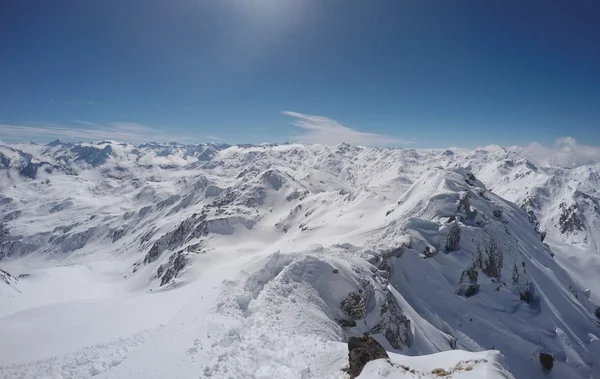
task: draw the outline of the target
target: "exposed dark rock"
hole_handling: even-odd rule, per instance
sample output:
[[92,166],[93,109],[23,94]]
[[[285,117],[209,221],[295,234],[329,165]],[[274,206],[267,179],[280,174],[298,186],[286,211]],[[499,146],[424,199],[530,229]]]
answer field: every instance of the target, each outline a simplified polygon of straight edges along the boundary
[[540,363],[545,370],[549,371],[553,368],[554,362],[554,356],[550,354],[546,353],[540,353],[539,357]]
[[477,257],[478,264],[484,274],[485,274],[489,277],[499,279],[502,266],[502,254],[495,240],[491,239],[484,245],[484,253],[478,246]]
[[333,269],[332,272],[333,273],[337,274],[338,272],[339,274],[339,270],[337,269]]
[[437,251],[433,248],[429,247],[431,246],[426,246],[425,249],[424,253],[423,253],[426,258],[430,258],[436,255],[437,253]]
[[520,300],[525,302],[529,304],[534,300],[533,293],[529,290],[525,290],[520,293]]
[[60,235],[53,239],[51,239],[51,243],[60,247],[63,252],[69,252],[77,250],[83,248],[88,242],[99,234],[99,227],[91,227],[81,232],[75,232],[70,234],[66,234]]
[[351,379],[353,379],[360,375],[365,365],[370,361],[378,359],[387,359],[389,358],[387,353],[377,341],[371,337],[365,336],[360,337],[350,337],[348,344],[349,355],[349,367],[347,371]]
[[[187,263],[187,259],[185,255],[183,250],[174,254],[169,258],[169,262],[171,265],[164,273],[162,277],[160,287],[170,282],[174,278],[185,268]],[[162,265],[159,269],[160,273],[157,272],[158,276],[162,274]]]
[[17,281],[10,273],[1,269],[0,270],[0,280],[4,281],[7,285],[11,285],[13,283]]
[[598,319],[600,319],[600,307],[597,307],[595,311],[595,314]]
[[562,212],[559,219],[559,226],[561,234],[566,234],[574,232],[583,230],[584,225],[578,213],[578,208],[576,204],[573,204],[567,207],[565,203],[561,203],[560,208]]
[[363,290],[363,293],[353,292],[349,294],[346,298],[342,300],[341,304],[341,308],[345,314],[353,318],[358,319],[363,319],[366,315],[366,301]]
[[469,172],[466,174],[466,178],[465,181],[468,185],[472,186],[475,185],[475,184],[477,180],[473,173]]
[[386,339],[394,349],[401,349],[405,346],[409,346],[412,344],[411,325],[410,321],[402,312],[398,307],[397,302],[392,293],[388,291],[386,295],[385,303],[381,307],[380,321],[370,332],[374,334],[377,333],[383,333]]
[[542,232],[541,232],[540,236],[542,243],[545,240],[547,233],[546,231]]
[[457,293],[458,295],[466,297],[471,297],[475,295],[479,292],[480,287],[479,284],[468,284],[470,285],[465,285],[461,287]]
[[75,146],[70,150],[77,155],[75,161],[83,161],[95,167],[102,165],[106,162],[107,158],[112,154],[112,148],[110,144],[101,149],[89,146]]
[[336,320],[338,324],[344,328],[351,328],[356,326],[356,322],[355,320],[339,319],[337,320]]
[[[197,220],[193,217],[185,220],[180,223],[177,228],[165,234],[155,241],[155,242],[145,257],[143,262],[146,264],[154,262],[164,251],[178,247],[185,243]],[[205,224],[201,223],[193,232],[193,236],[196,237],[206,235]],[[207,217],[204,215],[200,219],[201,222]],[[201,230],[198,230],[199,226]]]
[[537,224],[538,220],[534,210],[539,210],[539,206],[535,200],[532,197],[528,196],[523,202],[520,207],[523,210],[528,213],[528,218],[529,222],[533,224]]
[[502,211],[500,210],[495,210],[494,209],[493,214],[496,218],[498,218],[502,217]]
[[19,218],[22,213],[20,210],[16,210],[6,214],[3,219],[3,221],[11,221],[16,219]]
[[456,221],[454,222],[453,222],[450,228],[446,241],[445,251],[448,252],[456,251],[458,248],[458,244],[460,241],[461,230],[460,227]]
[[0,167],[7,169],[10,167],[10,158],[9,158],[5,155],[1,153],[0,154]]
[[470,200],[470,193],[468,193],[462,197],[459,202],[459,204],[457,208],[457,212],[461,212],[461,208],[463,210],[467,217],[467,219],[472,220],[477,216],[477,211],[471,209],[470,203],[469,198]]
[[513,267],[513,271],[512,275],[513,285],[518,285],[520,277],[520,275],[517,263],[515,262]]
[[464,271],[461,275],[460,282],[464,282],[468,281],[473,284],[477,283],[478,277],[478,266],[476,261],[474,261],[470,267]]
[[40,162],[38,163],[28,162],[28,164],[21,168],[19,172],[20,175],[27,177],[34,180],[37,176],[38,169],[43,167],[47,173],[52,173],[54,166],[47,162]]
[[112,241],[113,243],[117,241],[125,235],[127,231],[127,227],[126,226],[122,226],[112,232]]

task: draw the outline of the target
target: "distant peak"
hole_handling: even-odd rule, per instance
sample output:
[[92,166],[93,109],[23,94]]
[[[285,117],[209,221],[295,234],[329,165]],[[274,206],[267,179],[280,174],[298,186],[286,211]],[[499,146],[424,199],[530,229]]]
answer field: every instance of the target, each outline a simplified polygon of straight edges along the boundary
[[61,139],[55,139],[55,140],[47,144],[46,146],[50,146],[52,147],[60,145],[64,143]]

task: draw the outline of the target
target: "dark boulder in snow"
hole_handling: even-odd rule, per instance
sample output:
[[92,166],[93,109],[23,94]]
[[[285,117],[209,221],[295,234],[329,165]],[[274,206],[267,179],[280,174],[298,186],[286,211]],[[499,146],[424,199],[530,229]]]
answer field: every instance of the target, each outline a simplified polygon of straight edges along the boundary
[[360,375],[365,365],[370,361],[378,359],[387,359],[389,358],[387,353],[377,341],[371,337],[367,336],[360,337],[351,337],[348,342],[349,358],[349,367],[347,371],[351,379],[353,379]]
[[540,363],[545,370],[549,371],[553,368],[554,362],[554,356],[550,354],[544,353],[540,353],[539,357]]
[[520,300],[525,302],[529,304],[534,300],[533,293],[529,290],[525,290],[520,293]]
[[470,285],[465,285],[460,288],[457,294],[461,296],[467,297],[471,297],[475,295],[479,292],[480,287],[479,284],[468,284]]

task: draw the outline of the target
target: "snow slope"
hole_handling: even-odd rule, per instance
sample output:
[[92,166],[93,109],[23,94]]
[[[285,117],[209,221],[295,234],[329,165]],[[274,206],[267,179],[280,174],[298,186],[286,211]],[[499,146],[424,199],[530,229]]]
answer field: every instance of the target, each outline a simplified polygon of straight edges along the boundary
[[[91,144],[73,144],[56,141],[47,145],[2,146],[0,173],[0,267],[11,274],[0,285],[0,377],[214,378],[344,378],[347,359],[346,339],[369,332],[391,353],[391,362],[370,362],[361,378],[412,377],[400,365],[417,368],[424,378],[438,368],[455,371],[451,377],[600,378],[599,329],[595,313],[599,290],[592,267],[598,238],[594,205],[597,188],[585,169],[538,168],[506,149],[462,150],[371,149],[346,145],[328,146],[277,145],[249,146],[154,144],[134,145],[107,141]],[[544,373],[538,358],[540,351],[556,356],[553,371]],[[555,214],[557,204],[578,198],[577,209]],[[536,193],[538,207],[529,209],[523,200]],[[585,226],[577,229],[574,213]]]

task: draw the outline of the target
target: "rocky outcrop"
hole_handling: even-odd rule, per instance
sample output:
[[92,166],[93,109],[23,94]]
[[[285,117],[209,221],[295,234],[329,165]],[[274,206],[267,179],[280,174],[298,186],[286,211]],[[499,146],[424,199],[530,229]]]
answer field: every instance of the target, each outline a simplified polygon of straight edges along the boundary
[[[356,292],[353,292],[343,299],[340,305],[343,313],[353,319],[352,322],[356,324],[355,320],[369,320],[367,329],[370,334],[379,334],[383,335],[393,348],[399,350],[412,344],[411,321],[404,315],[392,293],[386,287],[376,290],[370,282],[366,281],[362,283],[363,288]],[[367,304],[376,304],[373,310],[368,309]],[[372,312],[378,312],[374,318]],[[350,324],[345,321],[344,324]]]
[[341,308],[344,313],[350,317],[357,319],[364,319],[366,315],[366,295],[364,290],[361,290],[361,292],[354,292],[350,293],[347,297],[342,300],[341,304]]
[[6,283],[7,285],[11,285],[17,282],[17,279],[13,277],[10,273],[4,270],[0,269],[0,281],[2,281]]
[[448,235],[446,239],[445,251],[448,252],[456,251],[458,249],[458,245],[460,241],[461,230],[460,227],[456,221],[455,221],[451,223],[450,229]]
[[569,205],[568,207],[564,202],[560,204],[561,214],[559,218],[559,229],[562,234],[566,234],[575,232],[583,230],[584,226],[583,222],[579,216],[578,212],[578,208],[576,204]]
[[462,272],[460,280],[461,286],[457,292],[457,294],[461,296],[470,297],[475,295],[479,292],[479,288],[478,279],[479,268],[477,260],[472,263],[472,265]]
[[371,337],[367,336],[363,336],[361,337],[351,337],[348,342],[348,349],[349,365],[347,372],[351,379],[358,377],[367,363],[373,360],[380,359],[388,359],[389,357],[387,353],[377,341]]
[[36,179],[38,171],[42,167],[46,173],[51,173],[56,168],[48,162],[39,162],[35,163],[30,161],[23,167],[19,171],[19,175],[32,179]]
[[485,243],[483,252],[478,246],[477,253],[477,261],[479,266],[483,273],[492,278],[500,278],[500,274],[503,263],[502,254],[495,240],[491,239]]
[[[157,260],[164,251],[173,249],[184,244],[198,221],[202,224],[206,217],[206,215],[201,215],[199,218],[193,216],[181,222],[178,227],[162,236],[157,240],[155,242],[145,257],[143,263],[148,264]],[[201,233],[202,235],[206,234]]]
[[470,200],[469,200],[471,195],[469,191],[460,199],[459,204],[457,208],[457,212],[465,214],[467,219],[470,220],[474,220],[477,215],[477,210],[472,209],[470,204]]
[[540,206],[537,203],[532,197],[528,196],[522,203],[520,207],[523,210],[528,214],[528,218],[529,222],[535,225],[539,224],[538,223],[538,219],[536,215],[536,210],[539,210]]
[[382,333],[390,344],[395,349],[401,349],[405,346],[410,346],[412,343],[411,322],[400,310],[394,297],[389,291],[387,291],[385,301],[381,307],[380,312],[380,321],[371,331],[371,333]]
[[169,257],[169,261],[166,270],[162,265],[157,271],[157,277],[161,277],[161,281],[160,286],[163,286],[167,284],[173,279],[178,276],[181,271],[185,268],[187,264],[186,252],[182,250],[178,252],[173,254]]

